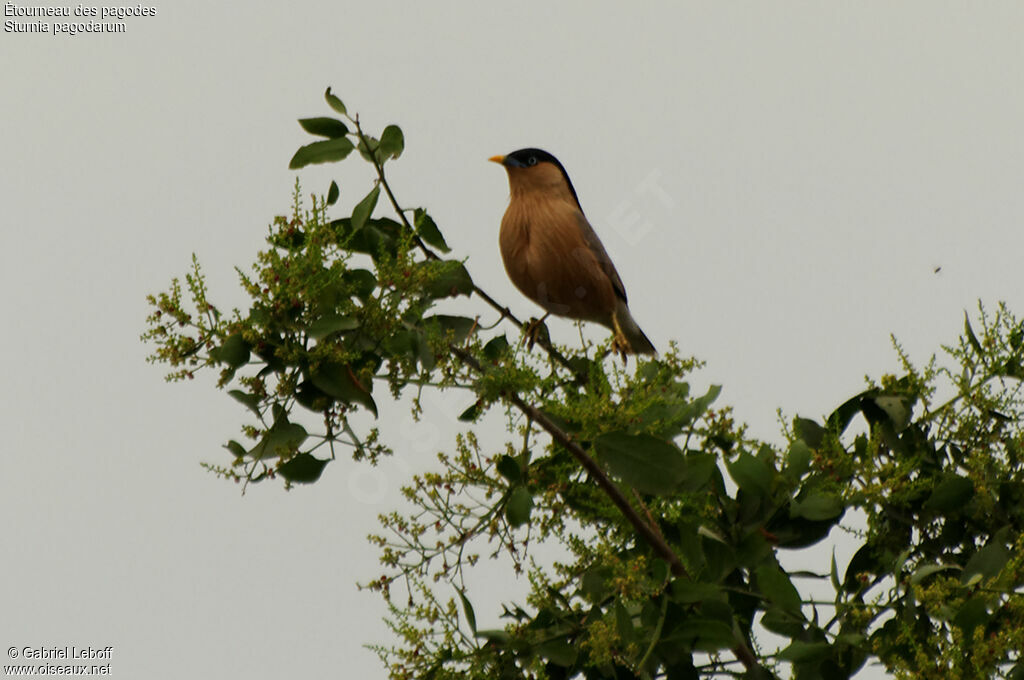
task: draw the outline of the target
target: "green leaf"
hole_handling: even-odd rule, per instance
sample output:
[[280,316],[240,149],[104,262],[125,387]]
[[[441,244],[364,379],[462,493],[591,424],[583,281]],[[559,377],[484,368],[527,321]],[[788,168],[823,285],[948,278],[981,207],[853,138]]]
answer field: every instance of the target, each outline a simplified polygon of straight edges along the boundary
[[585,571],[580,579],[580,591],[593,602],[599,602],[611,593],[611,587],[610,580],[614,574],[612,569],[605,565],[598,564],[589,568]]
[[457,588],[456,591],[459,597],[463,607],[464,614],[471,631],[475,634],[477,633],[477,627],[475,613],[471,604],[462,591],[463,590]]
[[304,130],[309,133],[315,135],[330,138],[336,138],[345,137],[348,133],[348,128],[343,122],[334,118],[326,117],[315,117],[311,118],[299,119],[299,123]]
[[433,246],[445,253],[450,252],[450,249],[433,219],[426,212],[423,208],[417,208],[414,213],[414,219],[413,223],[417,234],[420,238],[428,244]]
[[975,335],[971,326],[967,313],[965,311],[964,324],[964,331],[970,346],[974,349],[976,353],[980,355],[984,354],[982,346]]
[[361,404],[377,416],[378,410],[369,390],[357,379],[351,367],[340,363],[329,362],[320,365],[316,371],[309,376],[313,385],[328,395],[338,399],[348,404],[355,403]]
[[761,625],[768,630],[779,635],[792,638],[800,635],[804,632],[805,622],[804,618],[785,611],[777,607],[769,607],[761,619]]
[[668,583],[670,575],[670,568],[668,564],[664,559],[657,558],[652,560],[650,568],[650,578],[655,583]]
[[510,348],[506,335],[502,334],[491,339],[484,345],[483,352],[485,358],[496,362],[507,353]]
[[380,192],[380,186],[376,184],[373,188],[353,209],[351,217],[351,225],[353,229],[357,231],[363,228],[375,208]]
[[373,273],[365,269],[354,269],[345,271],[342,278],[350,286],[353,294],[363,300],[367,300],[375,289],[377,285],[377,281]]
[[958,568],[952,565],[929,564],[918,567],[911,575],[909,580],[911,585],[915,585],[921,582],[933,574]]
[[233,389],[228,392],[229,395],[247,407],[258,416],[261,415],[259,410],[260,398],[254,395],[248,393],[241,390]]
[[[421,334],[416,334],[414,345],[416,353],[416,358],[424,370],[429,372],[433,370],[439,357],[434,354],[434,350],[431,349],[430,344]],[[481,414],[487,405],[486,403],[478,400],[478,405],[479,411]]]
[[499,645],[504,645],[511,641],[511,636],[507,631],[499,629],[489,629],[476,632],[476,637],[481,638]]
[[404,149],[404,135],[400,128],[396,125],[388,125],[384,130],[381,135],[379,144],[380,160],[384,161],[390,158],[398,158]]
[[329,106],[338,113],[347,116],[347,109],[339,98],[332,94],[330,86],[325,92],[325,98]]
[[676,525],[679,535],[679,539],[677,543],[679,555],[688,570],[692,573],[700,572],[706,561],[703,549],[703,544],[697,531],[697,523],[681,519]]
[[991,617],[988,611],[987,603],[985,597],[975,597],[965,602],[957,613],[953,620],[954,625],[964,630],[965,638],[970,639],[974,628],[987,625]]
[[690,604],[700,602],[711,599],[720,599],[725,595],[719,585],[692,581],[686,581],[677,579],[672,581],[671,586],[672,600],[678,603],[685,604]]
[[340,195],[340,190],[336,182],[332,179],[329,189],[326,201],[328,205],[334,205],[337,201]]
[[534,647],[534,652],[557,666],[566,667],[572,666],[575,662],[578,654],[578,648],[564,640],[551,640],[540,644]]
[[817,543],[827,537],[839,517],[828,520],[812,520],[801,517],[793,517],[783,513],[778,513],[771,520],[766,528],[776,539],[778,546],[791,549],[808,547]]
[[302,381],[298,386],[296,390],[296,399],[299,404],[310,410],[320,413],[336,400],[320,390],[308,379]]
[[442,333],[452,332],[456,344],[463,342],[468,338],[470,333],[477,325],[475,320],[467,317],[444,315],[434,315],[423,319],[424,326],[429,327],[435,324],[439,327]]
[[245,448],[238,442],[234,440],[230,440],[223,446],[237,458],[241,458],[245,456],[247,452]]
[[693,640],[692,645],[695,650],[712,653],[724,649],[730,649],[736,645],[736,637],[731,626],[719,620],[693,617],[682,622],[675,628],[674,635]]
[[893,572],[901,578],[908,559],[913,551],[913,549],[908,547],[898,554],[893,562]]
[[615,432],[602,435],[593,442],[600,458],[614,476],[643,493],[658,495],[668,495],[676,491],[686,475],[685,459],[680,451],[671,444],[646,434],[634,435],[623,432]]
[[1010,552],[999,542],[991,542],[974,554],[964,567],[961,577],[961,583],[967,585],[973,585],[981,580],[993,578],[999,574],[1011,556]]
[[1008,342],[1012,350],[1017,351],[1024,345],[1024,323],[1021,323],[1012,330],[1008,336]]
[[1024,367],[1021,363],[1019,358],[1015,357],[1012,357],[1005,362],[998,370],[998,375],[1005,377],[1014,378],[1020,380],[1024,379]]
[[403,234],[404,228],[401,224],[388,218],[367,219],[363,227],[355,230],[351,218],[340,218],[331,222],[331,226],[335,231],[337,242],[339,246],[347,250],[369,254],[376,260],[383,254],[394,256],[398,253],[399,245],[398,241]]
[[581,432],[581,426],[579,422],[568,420],[565,418],[548,410],[541,409],[541,413],[553,423],[557,428],[569,433],[575,434]]
[[794,640],[788,647],[779,652],[778,657],[784,660],[803,663],[824,660],[830,656],[831,648],[828,642],[806,642],[798,640]]
[[700,578],[705,581],[716,581],[723,578],[738,566],[736,553],[729,544],[720,542],[721,538],[711,538],[715,532],[710,532],[705,526],[701,526],[697,532],[705,538],[701,542],[701,546],[705,565],[700,574]]
[[458,416],[458,420],[465,422],[475,422],[485,410],[486,404],[484,400],[480,399],[475,402],[467,408]]
[[475,422],[476,420],[484,410],[484,404],[483,400],[478,400],[465,410],[458,416],[458,420],[465,422]]
[[766,564],[757,568],[756,575],[758,587],[764,597],[784,610],[797,615],[801,614],[802,601],[800,596],[787,575],[777,566],[773,564]]
[[807,418],[798,417],[794,419],[794,432],[798,438],[803,440],[811,449],[818,449],[822,444],[826,431],[822,426],[815,421]]
[[[474,285],[465,266],[461,263],[448,260],[443,263],[451,263],[455,266],[446,267],[426,288],[426,293],[434,298],[441,298],[462,295],[470,295],[474,289]],[[442,263],[426,263],[428,266],[442,264]]]
[[706,393],[698,398],[694,399],[694,403],[697,407],[697,412],[695,417],[703,414],[703,413],[718,397],[722,390],[722,385],[711,385]]
[[330,461],[318,459],[308,453],[299,453],[291,459],[277,468],[277,472],[288,481],[295,483],[312,483],[319,479],[325,466]]
[[787,455],[787,464],[784,472],[788,478],[795,481],[801,478],[808,469],[812,458],[812,451],[804,439],[796,439],[790,446]]
[[877,575],[884,570],[876,547],[866,543],[855,552],[847,566],[843,581],[844,589],[849,592],[856,592],[861,586],[859,576],[862,572],[871,575]]
[[496,469],[500,475],[513,484],[520,482],[523,477],[523,473],[522,468],[516,459],[508,455],[500,455],[496,462]]
[[826,422],[827,426],[838,434],[842,434],[846,429],[855,415],[860,412],[862,400],[872,391],[869,391],[861,393],[849,399],[837,408],[828,418]]
[[938,483],[924,504],[924,509],[946,512],[963,507],[974,495],[974,484],[970,479],[959,476],[953,475]]
[[[650,434],[668,440],[683,432],[695,420],[705,412],[721,392],[721,386],[712,384],[704,395],[688,400],[689,386],[684,383],[675,384],[666,394],[664,398],[653,402],[640,414],[640,424],[653,424],[654,426],[647,429]],[[584,375],[590,374],[590,363],[581,358],[580,365],[574,367],[577,373]],[[655,379],[656,375],[655,371],[642,371],[637,374],[643,376],[650,373],[649,379]],[[724,449],[728,449],[729,443],[717,442]]]
[[505,508],[505,516],[510,525],[517,527],[522,525],[528,522],[533,506],[533,498],[529,491],[523,486],[517,486],[510,494],[507,500]]
[[742,452],[735,461],[726,464],[727,470],[740,489],[760,497],[768,496],[772,483],[772,468],[765,462],[752,456],[748,453]]
[[357,329],[360,325],[357,319],[348,316],[333,314],[326,314],[310,324],[307,329],[307,333],[312,339],[320,340],[334,333],[349,331]]
[[616,600],[614,608],[614,612],[616,621],[616,629],[620,637],[628,641],[633,637],[634,629],[632,618],[630,614],[620,601]]
[[714,454],[689,452],[685,457],[684,473],[680,489],[692,492],[700,491],[707,485],[717,470],[717,458]]
[[697,531],[698,535],[703,536],[724,546],[728,546],[729,542],[720,534],[706,525],[700,525]]
[[217,363],[224,363],[233,368],[237,368],[247,363],[250,357],[250,349],[240,333],[235,333],[225,339],[220,346],[210,351],[210,355]]
[[813,490],[792,501],[790,508],[790,516],[803,518],[815,521],[828,520],[837,517],[843,513],[844,507],[841,499],[836,495],[817,490]]
[[260,460],[267,457],[278,457],[296,450],[305,440],[309,436],[304,428],[300,424],[288,422],[287,416],[283,411],[278,413],[274,423],[261,439],[247,454],[255,460]]
[[342,160],[350,154],[354,147],[349,138],[342,137],[336,139],[314,142],[298,149],[289,163],[289,168],[294,170],[313,164],[334,162]]
[[[281,348],[279,336],[274,335],[269,337],[264,336],[261,340],[261,344],[254,348],[254,353],[266,362],[266,366],[261,371],[259,375],[264,375],[269,372],[281,372],[288,366],[278,353]],[[269,322],[269,317],[263,320],[259,320],[259,310],[250,314],[250,319],[256,323],[261,325]]]
[[734,622],[735,614],[727,598],[711,598],[700,603],[700,613],[710,619],[721,621],[731,627]]

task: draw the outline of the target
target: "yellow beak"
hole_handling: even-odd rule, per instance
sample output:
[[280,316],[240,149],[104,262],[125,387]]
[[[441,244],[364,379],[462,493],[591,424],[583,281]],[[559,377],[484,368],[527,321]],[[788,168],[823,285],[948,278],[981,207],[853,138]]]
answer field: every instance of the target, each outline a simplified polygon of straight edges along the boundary
[[501,155],[497,155],[489,158],[488,160],[496,163],[503,164],[504,160],[505,160],[505,156]]

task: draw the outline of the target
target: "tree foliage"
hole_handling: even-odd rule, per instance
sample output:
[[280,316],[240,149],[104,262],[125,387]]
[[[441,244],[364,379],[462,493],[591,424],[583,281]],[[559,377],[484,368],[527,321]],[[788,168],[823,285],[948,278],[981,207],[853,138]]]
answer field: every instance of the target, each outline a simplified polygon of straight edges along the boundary
[[[897,345],[903,374],[882,376],[823,417],[795,417],[779,443],[752,441],[727,407],[716,406],[720,388],[694,394],[688,380],[698,364],[672,348],[662,356],[620,366],[604,345],[555,346],[541,330],[536,348],[519,343],[521,321],[475,284],[464,261],[448,257],[449,245],[426,209],[401,205],[384,172],[404,152],[404,134],[393,124],[373,138],[328,88],[326,102],[337,117],[302,118],[300,126],[318,139],[295,152],[291,168],[361,157],[375,169],[374,185],[342,216],[333,218],[340,192],[336,183],[305,208],[297,185],[291,216],[275,218],[252,271],[237,271],[250,300],[248,309],[224,312],[210,301],[199,262],[166,292],[148,297],[153,309],[143,338],[154,345],[151,360],[169,365],[171,380],[190,378],[200,369],[219,372],[218,385],[249,411],[241,436],[225,445],[232,462],[207,466],[217,474],[248,485],[279,478],[287,485],[315,482],[342,449],[363,464],[391,454],[375,424],[379,400],[409,396],[415,415],[432,417],[419,400],[425,390],[457,390],[465,398],[464,431],[429,473],[410,478],[404,494],[409,506],[382,516],[380,534],[370,538],[380,551],[382,573],[366,583],[387,601],[395,640],[375,646],[393,678],[662,678],[745,677],[846,678],[873,662],[899,678],[1024,678],[1024,540],[1024,439],[1021,432],[1024,328],[1003,305],[965,320],[964,335],[919,369]],[[503,629],[480,630],[464,577],[484,554],[507,554],[516,573],[526,573],[532,586],[526,601],[503,606]],[[843,535],[860,546],[848,564],[807,562],[802,550]],[[505,422],[508,439],[498,449],[482,446],[472,426],[485,418]],[[530,559],[532,545],[559,546],[566,560]]]

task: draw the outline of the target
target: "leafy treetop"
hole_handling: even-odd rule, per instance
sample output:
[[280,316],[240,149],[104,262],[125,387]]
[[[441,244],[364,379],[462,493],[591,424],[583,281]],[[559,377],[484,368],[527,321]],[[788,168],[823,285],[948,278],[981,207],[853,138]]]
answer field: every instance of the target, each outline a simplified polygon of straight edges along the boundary
[[[380,550],[383,572],[365,584],[385,596],[396,641],[374,645],[393,678],[659,678],[744,677],[847,678],[872,661],[899,678],[1024,678],[1024,538],[1024,491],[1021,380],[1024,375],[1024,328],[1002,304],[994,315],[979,307],[980,333],[967,318],[963,337],[918,369],[897,345],[904,374],[880,378],[821,418],[795,417],[781,444],[753,441],[725,407],[713,408],[720,389],[694,395],[687,378],[700,364],[676,351],[619,368],[604,345],[555,346],[542,331],[537,348],[518,343],[520,320],[473,282],[465,261],[451,258],[448,243],[426,209],[403,207],[388,182],[384,169],[401,156],[406,140],[395,124],[373,138],[328,88],[325,101],[338,117],[302,118],[301,127],[321,139],[297,150],[290,167],[346,160],[354,151],[376,171],[372,188],[344,217],[331,217],[341,193],[335,182],[306,209],[297,183],[290,217],[276,217],[252,271],[237,271],[250,307],[226,313],[212,303],[197,258],[182,284],[148,298],[152,309],[143,339],[155,346],[150,360],[170,366],[170,380],[190,379],[200,370],[218,371],[218,385],[250,412],[241,437],[226,444],[231,464],[208,464],[210,471],[246,485],[280,478],[286,486],[316,482],[341,449],[363,464],[392,453],[373,420],[379,399],[408,396],[418,417],[423,390],[456,390],[465,395],[464,430],[432,472],[411,478],[404,492],[411,509],[381,516],[382,532],[369,540]],[[515,573],[527,572],[532,588],[526,602],[503,607],[504,628],[480,631],[464,578],[483,552],[508,555]],[[835,562],[788,568],[807,546],[835,538],[838,529],[861,544],[844,570]],[[504,421],[509,438],[497,448],[483,446],[470,426],[486,419]],[[529,547],[540,543],[560,546],[568,559],[550,564],[529,558]],[[439,311],[443,301],[466,311],[461,316]],[[864,521],[843,521],[855,509]],[[392,217],[379,214],[382,197]]]

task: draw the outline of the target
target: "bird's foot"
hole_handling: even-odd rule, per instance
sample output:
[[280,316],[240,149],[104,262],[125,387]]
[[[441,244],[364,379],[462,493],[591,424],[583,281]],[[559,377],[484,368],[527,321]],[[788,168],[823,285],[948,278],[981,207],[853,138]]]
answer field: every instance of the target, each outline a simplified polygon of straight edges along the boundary
[[548,331],[544,322],[549,314],[545,314],[541,319],[531,318],[524,326],[524,333],[521,339],[520,344],[525,342],[528,349],[532,349],[535,343],[540,339],[549,340],[549,336]]
[[621,358],[621,359],[625,367],[627,361],[627,356],[633,351],[631,346],[627,339],[620,333],[616,333],[612,342],[612,351]]

